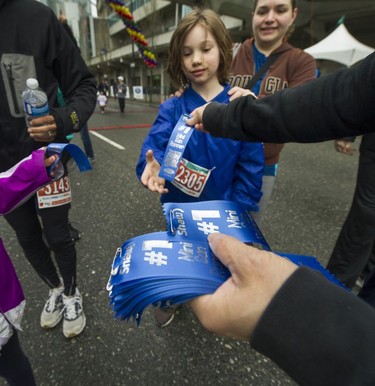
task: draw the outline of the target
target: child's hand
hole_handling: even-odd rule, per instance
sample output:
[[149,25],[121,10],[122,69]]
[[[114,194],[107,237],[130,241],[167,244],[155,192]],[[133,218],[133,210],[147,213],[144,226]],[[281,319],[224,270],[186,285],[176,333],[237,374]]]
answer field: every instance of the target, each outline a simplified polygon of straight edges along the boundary
[[168,189],[165,188],[165,179],[161,178],[158,176],[160,169],[160,165],[154,157],[153,152],[151,149],[146,152],[146,160],[147,164],[142,174],[141,179],[142,184],[147,187],[151,191],[156,192],[162,194],[168,193]]

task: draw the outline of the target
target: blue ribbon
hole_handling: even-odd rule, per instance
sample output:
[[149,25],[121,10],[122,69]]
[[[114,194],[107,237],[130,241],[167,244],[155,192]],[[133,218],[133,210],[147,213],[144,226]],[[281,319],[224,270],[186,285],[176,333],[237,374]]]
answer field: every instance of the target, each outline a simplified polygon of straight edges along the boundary
[[[262,249],[271,251],[271,249],[245,206],[231,201],[208,201],[191,203],[169,203],[162,205],[168,224],[168,231],[148,234],[136,237],[127,241],[117,250],[113,261],[111,273],[107,286],[109,292],[110,302],[115,312],[115,316],[123,320],[128,320],[132,318],[139,324],[144,310],[150,304],[160,306],[183,303],[196,297],[213,292],[230,277],[230,272],[214,255],[209,247],[207,239],[208,233],[219,232],[231,235],[244,242]],[[300,266],[307,266],[320,272],[329,280],[337,285],[344,286],[324,268],[315,257],[274,252]]]
[[[78,146],[74,144],[64,143],[50,143],[47,147],[46,152],[46,156],[49,157],[53,155],[57,155],[57,160],[47,169],[49,174],[51,173],[60,161],[62,156],[65,151],[69,153],[76,163],[78,167],[81,172],[92,170],[92,166],[90,162],[83,151]],[[61,176],[55,176],[58,178]]]
[[177,172],[178,166],[187,144],[192,134],[194,129],[186,124],[186,120],[192,118],[186,114],[182,114],[174,128],[169,140],[164,156],[159,174],[159,177],[163,178],[169,181],[173,181]]

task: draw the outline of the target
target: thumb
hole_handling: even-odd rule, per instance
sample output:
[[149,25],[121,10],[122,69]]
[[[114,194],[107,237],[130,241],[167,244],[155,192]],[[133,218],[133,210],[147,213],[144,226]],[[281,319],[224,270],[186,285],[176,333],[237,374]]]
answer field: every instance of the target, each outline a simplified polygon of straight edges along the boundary
[[258,250],[245,244],[233,237],[218,233],[214,233],[208,236],[209,245],[215,256],[228,268],[232,275],[232,277],[236,282],[244,280],[248,280],[249,275],[254,274],[253,270],[257,264],[259,257],[257,256]]
[[154,159],[153,151],[150,148],[146,153],[146,162],[148,163],[153,161]]

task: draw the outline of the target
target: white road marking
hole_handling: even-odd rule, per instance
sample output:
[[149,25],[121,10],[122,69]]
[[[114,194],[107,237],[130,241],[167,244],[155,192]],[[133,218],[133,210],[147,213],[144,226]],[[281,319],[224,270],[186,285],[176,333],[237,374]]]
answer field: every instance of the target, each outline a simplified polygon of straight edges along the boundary
[[99,138],[113,146],[121,150],[125,150],[125,148],[117,143],[96,132],[94,131],[90,131],[90,135],[91,134]]

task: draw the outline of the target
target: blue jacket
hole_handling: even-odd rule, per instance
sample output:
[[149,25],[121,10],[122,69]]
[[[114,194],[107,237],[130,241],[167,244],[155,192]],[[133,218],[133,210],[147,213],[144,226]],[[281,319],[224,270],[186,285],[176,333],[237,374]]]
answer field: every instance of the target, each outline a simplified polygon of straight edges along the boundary
[[[194,131],[182,156],[189,161],[212,171],[204,189],[199,198],[187,195],[167,181],[165,186],[170,192],[161,196],[161,202],[189,202],[211,200],[230,200],[243,203],[250,206],[250,210],[255,211],[259,210],[257,204],[262,194],[261,192],[264,158],[263,145],[259,143],[250,143],[218,138],[196,131]],[[189,114],[196,108],[207,102],[190,87],[183,94],[180,98],[176,97],[169,99],[160,106],[158,115],[144,142],[136,169],[137,176],[140,179],[146,165],[146,153],[149,149],[153,150],[156,160],[161,164],[171,134],[177,121],[183,113]],[[226,104],[229,100],[227,93],[231,86],[226,85],[223,91],[212,100]]]

